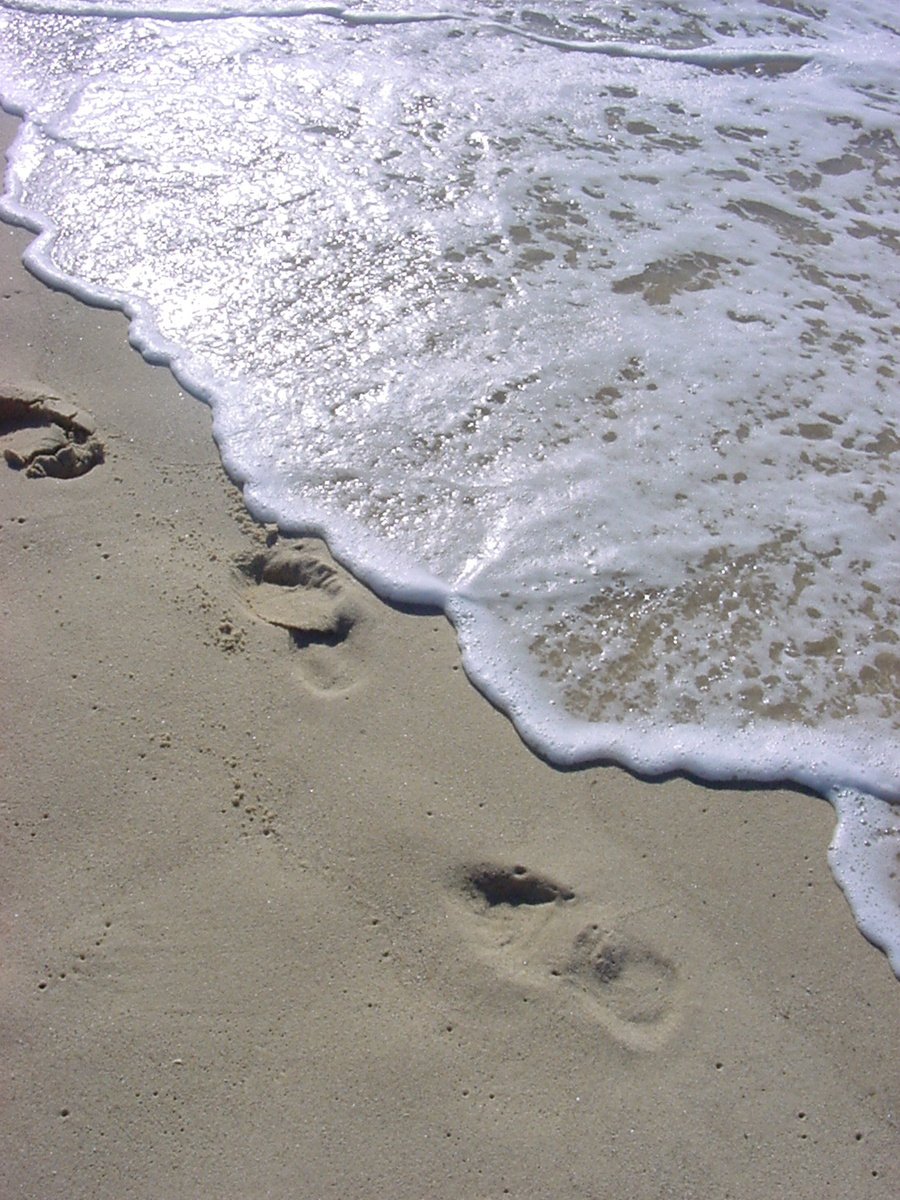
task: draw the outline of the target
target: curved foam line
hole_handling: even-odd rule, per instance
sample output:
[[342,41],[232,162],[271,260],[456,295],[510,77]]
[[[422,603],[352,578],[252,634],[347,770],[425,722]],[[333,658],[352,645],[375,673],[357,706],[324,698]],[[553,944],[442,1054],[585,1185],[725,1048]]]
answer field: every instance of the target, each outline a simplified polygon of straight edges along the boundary
[[490,22],[485,24],[538,43],[566,51],[598,54],[603,56],[673,62],[710,69],[734,69],[771,66],[794,72],[812,61],[809,56],[780,51],[679,50],[658,46],[613,42],[595,42],[561,39],[539,34],[500,22]]
[[[523,740],[540,756],[560,766],[574,767],[612,760],[643,776],[680,772],[701,780],[719,783],[735,781],[773,785],[789,783],[805,787],[827,797],[834,788],[850,783],[889,801],[898,799],[897,780],[890,770],[869,759],[861,742],[831,742],[825,751],[816,732],[773,721],[744,730],[717,730],[702,726],[680,726],[665,733],[641,726],[639,715],[630,726],[588,721],[556,710],[542,693],[527,664],[510,658],[510,668],[499,678],[490,647],[503,639],[500,632],[491,630],[491,616],[456,593],[450,596],[444,611],[459,633],[463,665],[474,685],[498,708],[510,717]],[[509,683],[521,673],[533,685],[527,693]],[[467,629],[477,623],[481,637],[467,637]]]
[[897,861],[900,856],[900,807],[851,789],[834,789],[828,795],[837,815],[836,827],[828,852],[829,865],[850,906],[857,924],[865,936],[885,953],[896,976],[900,979],[900,887],[897,880]]
[[355,26],[424,23],[453,20],[468,21],[473,19],[462,14],[457,14],[446,12],[440,12],[420,14],[412,13],[394,13],[371,11],[357,13],[345,8],[339,16],[340,20],[349,25]]
[[268,5],[248,12],[246,6],[228,4],[216,10],[196,7],[160,9],[150,5],[141,7],[107,3],[43,3],[38,0],[0,0],[0,8],[37,15],[106,18],[116,20],[144,19],[172,22],[196,21],[201,22],[254,18],[288,18],[320,15],[341,19],[346,11],[345,5],[324,3],[292,3]]
[[670,62],[713,70],[745,69],[775,67],[788,73],[798,70],[812,62],[811,56],[783,51],[734,51],[710,49],[680,50],[659,46],[620,42],[596,42],[555,38],[535,33],[509,23],[483,19],[473,14],[440,11],[432,13],[369,11],[358,11],[339,4],[293,3],[268,5],[253,9],[229,4],[219,9],[189,8],[157,9],[151,5],[138,8],[111,3],[42,3],[38,0],[0,0],[0,7],[34,14],[105,18],[117,20],[148,19],[170,22],[202,22],[241,19],[281,19],[320,16],[331,18],[352,26],[392,25],[457,21],[509,34],[561,51],[594,54],[611,57]]
[[[737,780],[767,784],[793,782],[827,796],[836,788],[851,784],[889,800],[896,795],[896,780],[877,763],[867,762],[860,745],[835,745],[824,753],[815,733],[773,723],[747,731],[722,733],[699,726],[680,727],[667,735],[643,727],[588,722],[549,707],[537,687],[527,692],[515,681],[533,676],[527,665],[512,658],[500,676],[491,648],[499,639],[489,612],[459,591],[454,590],[423,567],[383,546],[380,565],[371,564],[371,535],[344,516],[336,527],[334,515],[308,508],[293,513],[266,498],[264,489],[228,454],[222,429],[215,420],[213,429],[228,475],[243,489],[249,509],[258,520],[275,522],[288,532],[314,534],[327,541],[336,558],[385,599],[441,609],[457,630],[464,668],[477,689],[512,720],[524,742],[540,756],[564,767],[612,760],[641,775],[681,772],[716,783]],[[216,410],[215,400],[228,392],[202,381],[202,371],[194,369],[192,360],[159,333],[149,307],[131,296],[94,286],[88,287],[53,264],[49,253],[56,236],[56,226],[45,215],[26,210],[12,194],[0,198],[0,212],[10,220],[33,231],[37,235],[24,254],[25,265],[39,280],[88,304],[122,311],[129,321],[128,341],[149,363],[168,366],[181,387]]]
[[[128,342],[149,364],[168,366],[180,386],[198,399],[212,407],[214,397],[201,383],[175,345],[164,338],[155,328],[149,307],[121,293],[94,285],[89,287],[55,266],[50,256],[50,249],[57,235],[56,225],[43,214],[33,212],[20,205],[14,195],[5,192],[0,198],[0,217],[37,235],[23,253],[23,264],[36,278],[52,289],[66,293],[88,306],[121,311],[129,321]],[[4,99],[1,107],[12,115],[22,117],[22,113]],[[9,159],[13,157],[22,131],[19,132],[9,152]],[[235,483],[243,484],[245,480],[234,474]]]
[[[313,533],[327,539],[337,557],[385,598],[431,606],[445,613],[459,633],[466,672],[481,692],[512,719],[524,741],[542,756],[563,767],[613,760],[642,775],[681,771],[709,781],[743,780],[767,784],[793,780],[828,797],[839,816],[828,859],[863,934],[886,953],[893,969],[900,978],[900,920],[890,891],[897,888],[884,864],[900,840],[900,812],[896,806],[896,784],[877,763],[857,773],[857,784],[884,795],[883,799],[835,784],[849,774],[838,748],[824,756],[813,734],[772,724],[768,738],[758,729],[717,739],[714,731],[697,727],[680,729],[668,736],[634,726],[597,725],[558,713],[548,713],[540,698],[524,694],[515,684],[516,662],[498,678],[490,650],[492,617],[423,569],[396,557],[375,568],[364,564],[365,531],[345,521],[336,531],[328,514],[306,509],[298,520],[264,502],[235,462],[222,452],[228,474],[243,487],[248,507],[260,520],[276,520],[289,532]],[[158,333],[149,306],[120,292],[84,285],[52,264],[50,252],[58,231],[48,217],[25,208],[12,191],[0,199],[0,213],[36,234],[24,257],[28,269],[43,282],[90,305],[120,310],[129,320],[128,340],[148,362],[167,366],[184,389],[213,407],[219,391],[204,382],[189,357]],[[576,49],[625,56],[634,48],[634,57],[657,58],[707,66],[692,53],[662,52],[610,43],[578,44]],[[344,19],[341,5],[293,6],[292,15],[321,15]],[[753,55],[731,56],[731,65],[754,65],[762,60]],[[567,49],[568,45],[525,33],[533,40]],[[5,102],[6,110],[23,118],[25,111]],[[872,841],[887,852],[872,857]],[[21,131],[9,155],[13,159]],[[477,621],[477,637],[468,636]],[[439,13],[423,19],[445,19]],[[716,67],[727,61],[718,54]],[[857,746],[854,759],[862,762]]]
[[[128,320],[128,342],[151,365],[168,367],[181,388],[214,410],[213,432],[227,474],[242,489],[249,512],[259,521],[278,523],[285,532],[321,538],[352,573],[388,601],[411,603],[445,612],[452,590],[438,577],[405,556],[393,554],[389,565],[378,569],[367,566],[361,549],[371,537],[360,524],[357,528],[345,519],[343,533],[336,536],[330,516],[307,508],[300,520],[266,504],[253,487],[253,482],[228,453],[216,419],[216,399],[227,394],[225,390],[201,382],[201,372],[192,369],[192,360],[158,331],[150,306],[131,296],[95,285],[89,287],[54,265],[50,253],[58,232],[55,224],[48,216],[25,208],[11,192],[0,195],[0,217],[37,235],[22,254],[25,267],[40,281],[51,288],[70,295],[89,306],[120,311]],[[26,119],[24,112],[0,98],[0,107],[14,116]],[[11,161],[24,130],[24,124],[8,153]]]

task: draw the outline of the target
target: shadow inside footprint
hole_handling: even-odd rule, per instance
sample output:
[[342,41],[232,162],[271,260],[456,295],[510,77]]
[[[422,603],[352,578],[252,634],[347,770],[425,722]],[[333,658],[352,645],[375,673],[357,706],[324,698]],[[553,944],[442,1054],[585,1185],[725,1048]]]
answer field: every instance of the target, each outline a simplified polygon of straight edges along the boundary
[[574,892],[545,877],[529,871],[524,866],[518,865],[510,869],[491,865],[476,867],[468,872],[467,879],[472,891],[484,898],[488,906],[507,905],[511,906],[551,904],[560,899],[567,901],[574,899]]
[[302,647],[316,642],[333,646],[345,640],[353,627],[355,614],[344,599],[337,572],[303,543],[295,545],[280,545],[255,554],[249,559],[239,564],[239,569],[257,585],[248,591],[246,599],[256,615],[269,623],[288,630],[295,644]]
[[47,396],[30,396],[5,388],[0,395],[0,443],[7,464],[31,478],[51,477],[69,479],[85,474],[104,460],[104,447],[97,437],[92,419],[63,400]]

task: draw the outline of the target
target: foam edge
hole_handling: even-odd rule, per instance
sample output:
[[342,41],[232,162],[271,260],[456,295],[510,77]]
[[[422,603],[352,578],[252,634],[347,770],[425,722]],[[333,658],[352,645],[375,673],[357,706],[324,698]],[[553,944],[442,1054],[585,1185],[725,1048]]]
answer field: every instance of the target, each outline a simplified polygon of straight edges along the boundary
[[837,824],[828,852],[829,865],[851,908],[858,926],[865,937],[885,953],[896,976],[900,979],[900,805],[850,788],[835,788],[827,794],[837,814]]

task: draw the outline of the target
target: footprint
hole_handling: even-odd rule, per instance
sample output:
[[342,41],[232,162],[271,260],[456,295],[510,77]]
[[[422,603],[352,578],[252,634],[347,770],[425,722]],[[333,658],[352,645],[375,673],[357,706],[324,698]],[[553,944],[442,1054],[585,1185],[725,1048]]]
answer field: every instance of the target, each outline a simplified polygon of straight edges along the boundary
[[59,398],[38,395],[30,396],[6,388],[0,395],[0,443],[7,464],[32,478],[51,477],[69,479],[85,474],[104,460],[104,447],[96,436],[94,423],[87,415]]
[[483,955],[503,978],[533,994],[536,990],[549,1001],[596,1023],[620,1043],[634,1050],[652,1050],[665,1044],[678,1026],[681,1010],[679,973],[675,965],[644,941],[619,929],[615,923],[589,919],[590,907],[572,889],[520,865],[511,868],[493,864],[482,864],[462,871],[462,891],[467,903],[470,930]]
[[647,1048],[666,1040],[672,1021],[673,999],[678,983],[677,972],[673,964],[641,941],[604,928],[598,924],[589,924],[575,936],[571,953],[562,968],[551,968],[551,973],[559,972],[558,977],[576,988],[588,1003],[598,1004],[605,1011],[608,1026],[615,1029],[630,1044]]
[[365,602],[351,594],[355,583],[333,561],[323,543],[310,539],[296,541],[278,540],[273,545],[237,562],[239,578],[242,582],[242,598],[256,617],[288,632],[290,644],[297,654],[298,672],[308,686],[320,692],[345,691],[357,682],[362,635],[366,622]]
[[508,905],[514,907],[525,905],[534,906],[554,903],[559,899],[567,901],[574,899],[574,892],[555,883],[546,877],[532,872],[523,866],[517,865],[510,869],[491,865],[485,865],[471,869],[467,874],[468,881],[474,893],[482,896],[489,906]]

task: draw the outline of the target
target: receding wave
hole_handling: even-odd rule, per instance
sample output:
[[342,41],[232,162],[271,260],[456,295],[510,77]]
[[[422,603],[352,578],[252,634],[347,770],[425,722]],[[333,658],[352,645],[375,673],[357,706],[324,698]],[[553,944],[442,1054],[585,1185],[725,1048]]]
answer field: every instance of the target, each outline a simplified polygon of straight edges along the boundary
[[561,763],[615,759],[643,772],[685,769],[706,778],[789,779],[829,792],[855,786],[890,800],[900,795],[898,743],[897,273],[896,34],[881,3],[653,5],[630,11],[615,3],[451,6],[87,4],[0,3],[2,102],[28,118],[11,157],[5,212],[39,232],[29,262],[48,281],[130,313],[133,342],[212,404],[222,456],[256,514],[324,534],[339,555],[384,594],[441,605],[455,623],[469,672],[541,752]]

